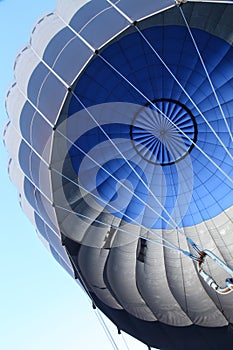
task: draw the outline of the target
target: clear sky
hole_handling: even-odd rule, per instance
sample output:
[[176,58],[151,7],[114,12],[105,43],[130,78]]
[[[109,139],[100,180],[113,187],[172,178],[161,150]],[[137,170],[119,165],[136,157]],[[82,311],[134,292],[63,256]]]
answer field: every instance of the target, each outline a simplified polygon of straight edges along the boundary
[[[15,189],[8,178],[7,171],[7,155],[2,142],[0,142],[0,165],[1,215],[0,272],[1,277],[0,292],[0,348],[4,350],[87,350],[91,349],[110,350],[112,347],[99,323],[88,299],[80,288],[56,262],[49,254],[38,239],[33,227],[21,211]],[[13,69],[14,59],[19,49],[23,47],[29,40],[29,35],[35,21],[42,15],[55,7],[55,0],[42,0],[38,1],[24,0],[2,0],[0,4],[0,40],[1,44],[0,87],[0,126],[2,131],[6,118],[4,103],[7,88],[13,79]],[[124,336],[127,341],[129,349],[137,350],[148,349],[145,345],[134,340],[128,336]],[[116,328],[112,327],[114,338],[120,350],[127,349],[122,337],[117,335]]]

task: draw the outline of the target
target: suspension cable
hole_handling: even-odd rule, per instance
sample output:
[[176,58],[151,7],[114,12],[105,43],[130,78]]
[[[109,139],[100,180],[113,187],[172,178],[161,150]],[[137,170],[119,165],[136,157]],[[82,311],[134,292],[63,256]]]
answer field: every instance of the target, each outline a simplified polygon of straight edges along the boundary
[[[160,238],[164,243],[159,242],[147,237],[143,235],[138,235],[121,227],[116,226],[111,224],[111,228],[124,233],[130,235],[135,238],[140,238],[144,239],[149,242],[156,245],[165,247],[171,250],[181,252],[195,260],[195,257],[187,251],[185,251],[166,239],[161,235],[156,232],[154,232],[142,225],[138,222],[127,215],[125,213],[124,215],[126,218],[143,228],[149,233],[153,236]],[[37,151],[33,149],[31,144],[27,140],[23,139],[24,141],[48,168],[53,171],[57,173],[57,174],[71,182],[79,188],[110,207],[117,212],[117,208],[116,208],[93,193],[90,193],[89,191],[79,184],[70,179],[56,169],[51,167],[41,156]],[[100,224],[109,228],[109,224],[97,219],[94,219],[83,214],[75,212],[69,209],[53,203],[48,196],[44,193],[42,193],[40,188],[34,183],[33,185],[45,198],[53,207],[63,210],[81,218],[88,220],[92,223],[94,222]],[[52,232],[58,237],[57,233],[54,229],[42,216],[38,208],[37,209],[33,208],[42,221],[49,227]],[[11,124],[12,126],[21,138],[21,135],[18,130],[12,122]],[[31,182],[30,177],[26,174],[23,175]],[[187,242],[190,243],[190,238],[187,237]],[[47,237],[51,245],[53,245],[50,240],[48,236]]]
[[[208,80],[212,90],[217,103],[220,111],[223,118],[230,137],[231,139],[232,142],[233,140],[233,136],[230,129],[228,122],[222,107],[220,103],[219,99],[209,73],[207,69],[206,65],[201,54],[195,39],[192,33],[192,31],[183,11],[181,7],[179,7],[179,9],[183,19],[188,31],[199,58],[205,72],[206,76]],[[173,0],[175,1],[177,0]]]
[[[64,247],[69,258],[74,268],[76,273],[77,273],[78,277],[82,284],[93,305],[95,306],[95,315],[97,316],[98,320],[111,344],[113,349],[115,350],[119,350],[119,349],[112,335],[110,330],[102,316],[99,309],[98,309],[86,283],[81,273],[77,267],[75,262],[72,256],[66,246],[64,246]],[[92,289],[91,285],[90,288]]]
[[[68,89],[68,84],[66,83],[62,80],[62,82]],[[48,66],[48,68],[49,68],[51,72],[55,73],[52,69],[52,68]],[[41,61],[46,64],[41,58],[40,59]],[[35,51],[32,47],[32,49],[35,54]],[[60,79],[59,80],[61,81],[61,78],[59,77]],[[56,75],[57,76],[58,78],[58,75]],[[157,212],[156,214],[158,214]],[[109,139],[109,136],[108,137]],[[111,174],[110,175],[111,177]]]
[[125,337],[123,333],[121,331],[120,334],[123,340],[123,342],[127,350],[130,350],[129,346]]
[[[50,67],[37,53],[32,46],[31,48],[34,53],[40,60],[65,86],[65,87],[69,89],[68,84]],[[90,116],[92,116],[92,120],[94,120],[97,125],[99,124],[84,105],[80,99],[78,99],[78,102],[82,104],[83,108],[87,111]],[[174,222],[175,224],[173,228],[177,229],[178,225],[176,224],[174,220],[168,212],[167,213],[168,217],[169,216],[170,220]],[[129,162],[132,169],[138,178],[142,181],[141,177],[139,175]],[[81,149],[75,144],[71,143],[89,158],[90,156],[88,155]],[[161,207],[166,210],[155,196],[153,193],[152,194],[154,198]],[[107,133],[104,135],[111,141],[115,148],[115,142],[114,144]],[[219,170],[223,172],[221,168],[219,167],[208,157],[211,162],[215,164],[218,168]],[[172,226],[170,221],[169,223],[166,219],[162,218],[162,219],[166,222],[171,226]],[[154,209],[150,207],[151,211],[152,210],[157,216],[158,214]],[[151,192],[147,184],[144,183],[145,187]],[[225,176],[230,180],[228,181],[232,181],[227,174],[226,175],[224,171]],[[68,141],[70,141],[66,136],[61,133],[61,135],[65,137]],[[114,178],[113,175],[108,172],[108,175]],[[129,192],[129,190],[123,183],[122,186],[126,188]],[[79,98],[78,97],[72,92],[75,98]],[[128,160],[121,154],[127,162],[128,164]],[[119,180],[116,179],[114,180],[120,183]],[[126,78],[122,75],[123,79],[128,79]],[[142,199],[138,197],[139,200],[142,201]],[[148,206],[148,204],[144,202],[144,204]],[[106,169],[102,169],[106,172],[107,172]],[[184,133],[181,129],[180,131],[184,134]],[[180,233],[183,234],[183,232]],[[191,139],[190,140],[193,142]]]
[[[207,153],[202,150],[191,138],[187,136],[185,132],[181,129],[170,119],[144,94],[132,83],[122,74],[108,61],[102,56],[100,55],[98,56],[110,67],[118,74],[131,86],[155,108],[160,114],[164,116],[165,119],[169,120],[169,121],[182,135],[188,139],[190,143],[191,143],[208,159],[223,175],[227,178],[229,182],[233,183],[233,180],[222,170],[220,166],[218,166],[216,162],[215,162],[209,157]],[[231,154],[230,157],[232,158]],[[226,152],[229,153],[229,151]]]
[[[206,123],[217,139],[231,159],[233,159],[232,155],[222,141],[212,126],[205,117],[199,108],[185,89],[165,62],[159,54],[145,36],[142,32],[137,26],[137,23],[134,23],[134,21],[126,15],[123,11],[119,9],[119,7],[110,0],[104,0],[106,1],[110,4],[111,4],[113,8],[123,16],[131,25],[134,24],[135,28],[140,35],[147,44],[152,50],[155,54],[156,56],[166,69],[181,89],[185,94],[196,109]],[[193,144],[200,150],[194,142],[181,130],[174,124],[174,125],[177,129],[180,132]],[[173,124],[171,120],[158,109],[152,102],[147,99],[146,100],[155,108],[167,119]],[[225,120],[225,116],[215,91],[215,98],[217,98],[217,101],[219,105],[220,110],[221,109],[224,120]],[[137,89],[135,90],[138,92],[145,98],[145,96]],[[104,60],[107,64],[107,60],[104,59]],[[209,78],[209,82],[211,83],[211,81]],[[129,84],[132,86],[133,88],[133,84]],[[175,2],[177,4],[176,0],[174,0]],[[180,10],[182,11],[181,7]],[[113,69],[116,71],[118,70]],[[113,68],[113,66],[110,67]],[[229,130],[229,125],[228,128]],[[230,135],[232,138],[231,134]]]
[[[65,87],[69,89],[68,84],[49,66],[37,53],[34,49],[35,48],[31,47],[33,52],[35,53],[35,54],[40,60],[65,86]],[[163,210],[165,210],[170,219],[176,225],[173,227],[177,229],[178,225],[176,224],[174,220],[161,203],[153,193],[150,189],[147,184],[144,183],[144,185],[149,191],[158,204],[160,205]],[[207,154],[196,145],[196,147],[200,149],[200,150],[218,169],[220,171],[227,177],[230,182],[233,182],[230,178]],[[96,120],[87,109],[84,105],[80,99],[78,99],[78,102],[82,104],[83,108],[87,111],[90,116],[92,116],[92,120],[99,126],[100,126],[98,122]],[[129,165],[139,179],[139,180],[144,182],[136,171],[124,156],[122,153],[121,155]],[[127,78],[123,76],[120,72],[116,71],[138,91],[142,94],[134,85],[129,82]],[[116,149],[116,146],[111,139],[107,133],[105,133],[105,135],[110,141],[114,146]],[[164,115],[171,122],[172,122],[179,131],[186,136],[184,132],[177,127],[168,117]],[[99,56],[103,59],[115,70],[116,70],[114,67],[101,56]],[[163,218],[170,226],[172,226],[170,222]],[[73,92],[72,92],[75,98],[79,98]],[[128,191],[130,190],[123,184],[122,183],[123,188],[125,186]],[[154,209],[150,207],[155,213],[157,215],[158,213],[154,211]],[[107,174],[112,177],[113,177],[113,175],[109,173]],[[75,143],[73,147],[78,147]],[[84,151],[79,148],[79,149],[83,154],[83,152]],[[147,96],[142,95],[147,99],[148,100]],[[82,38],[77,32],[76,35],[80,36]],[[190,140],[193,144],[193,140],[190,139]],[[119,180],[115,179],[116,182],[117,180],[120,184]],[[68,138],[64,135],[62,136],[66,137],[68,141]],[[141,201],[143,200],[139,198],[137,198]],[[149,204],[145,203],[144,204],[148,206],[148,205]],[[106,173],[106,169],[102,169],[105,171]],[[150,100],[148,102],[152,103]],[[101,130],[105,132],[103,129]],[[180,233],[183,234],[183,232]],[[162,112],[160,111],[163,114]]]
[[[154,194],[149,187],[132,166],[122,153],[119,153],[127,163],[138,178],[143,184],[159,205],[166,213],[173,224],[169,221],[163,217],[154,209],[150,206],[137,195],[132,191],[123,183],[117,179],[114,175],[109,172],[103,167],[103,171],[116,181],[123,187],[151,210],[157,215],[161,216],[162,220],[175,229],[178,229],[178,225],[170,214]],[[102,131],[103,130],[104,134],[118,152],[119,152],[119,149],[106,132],[105,132],[98,122],[78,97],[68,88],[68,84],[45,62],[36,52],[31,46],[33,51],[45,66],[64,84],[69,91],[71,91],[75,98],[78,98],[78,102],[82,104],[83,107],[88,114],[96,124],[99,128],[100,126]],[[69,142],[89,159],[94,162],[97,166],[101,167],[97,161],[96,161],[89,155],[78,146],[74,143],[65,135],[58,129],[56,129],[58,133],[62,136]],[[33,107],[47,120],[47,119],[32,102]],[[182,230],[180,234],[183,234]]]
[[[181,129],[170,119],[141,91],[121,73],[106,59],[101,55],[99,51],[94,49],[89,43],[87,48],[91,48],[92,52],[99,56],[106,64],[122,78],[136,91],[167,120],[192,144],[220,171],[228,180],[231,184],[233,181],[226,172],[222,170],[220,166],[208,156],[208,154],[204,151]],[[57,13],[56,14],[67,27],[81,40],[86,44],[86,40],[76,31]],[[192,103],[194,103],[191,98],[173,74],[169,68],[158,54],[155,50],[155,52],[158,56],[163,64],[169,71],[177,82],[188,98],[190,98]],[[212,131],[219,139],[219,141],[229,156],[232,158],[232,156],[229,151],[226,147],[222,142],[219,137],[214,130],[210,124]],[[195,107],[198,108],[198,112],[205,118],[202,113],[199,109],[195,103]],[[142,32],[138,29],[136,25],[135,26],[139,33],[144,36]],[[153,46],[147,41],[151,48],[154,50]],[[47,66],[47,63],[43,61],[41,57],[39,57],[42,61]],[[114,4],[112,4],[114,8],[119,8]],[[109,3],[111,3],[111,0],[105,0]],[[62,78],[59,77],[59,79],[62,83]],[[47,68],[53,71],[51,67]],[[131,19],[130,25],[132,25],[132,21]],[[38,56],[36,52],[34,53]]]
[[[68,141],[77,148],[84,154],[90,158],[91,160],[95,162],[97,166],[101,167],[101,165],[93,159],[80,148],[75,144],[67,138],[67,136],[58,131],[61,135],[61,136],[65,137],[67,141]],[[43,114],[28,98],[23,92],[21,89],[21,92],[24,96],[38,113],[48,122],[47,118],[43,115]],[[171,226],[172,226],[170,222],[169,222],[153,209],[154,208],[149,207],[147,203],[143,201],[145,205],[155,212],[156,216],[157,215]],[[48,68],[48,69],[56,75],[59,80],[63,80],[53,71],[54,70],[50,67],[37,55],[40,59]],[[186,235],[178,228],[176,227],[172,227],[177,230],[177,233],[181,233],[182,235]],[[124,187],[131,193],[135,196],[137,196],[132,191],[130,192],[130,191],[122,182],[122,186]],[[109,176],[113,177],[114,176],[105,169],[103,169],[104,171],[108,173]],[[184,252],[184,254],[189,256],[190,253],[188,252]],[[63,81],[63,84],[66,84],[66,87],[68,87],[68,84]],[[114,177],[115,181],[118,181],[120,184],[120,181]],[[138,198],[142,203],[142,200],[139,196]],[[52,126],[52,124],[53,123],[49,122],[50,126]],[[32,49],[35,54],[36,54],[35,50],[33,49]],[[191,253],[191,257],[193,258],[192,255]],[[169,244],[171,244],[170,241]]]
[[[171,75],[174,80],[185,94],[196,109],[210,129],[216,138],[224,149],[231,159],[233,159],[233,157],[232,155],[225,145],[212,126],[201,111],[197,105],[191,97],[186,90],[182,85],[168,66],[162,58],[154,48],[149,42],[144,35],[136,25],[136,29],[148,44],[155,54],[160,61]],[[187,139],[191,142],[198,148],[196,144],[189,138],[187,136]],[[181,132],[181,130],[177,128],[180,132]],[[185,137],[185,133],[183,131],[183,133]],[[169,118],[170,122],[172,121]]]
[[[167,215],[173,223],[173,225],[166,219],[162,217],[160,218],[164,221],[169,225],[176,229],[178,228],[178,224],[176,223],[174,219],[167,210],[162,204],[151,190],[150,188],[140,176],[135,169],[130,163],[117,146],[101,126],[98,122],[93,115],[73,91],[69,87],[67,83],[39,56],[32,46],[30,46],[33,52],[39,59],[59,80],[72,94],[74,97],[82,106],[91,118],[100,129],[109,141],[117,151],[134,173],[137,177],[142,183],[155,200]],[[122,182],[117,179],[110,173],[105,169],[103,169],[106,173],[119,183],[144,204],[150,209],[157,215],[161,215],[157,212],[139,197],[128,188]],[[99,165],[98,163],[79,147],[74,143],[67,138],[67,136],[62,133],[57,129],[58,134],[59,133],[77,149],[90,159],[97,165]]]
[[[176,227],[177,229],[178,225],[170,214],[167,210],[155,195],[150,188],[140,176],[133,166],[131,165],[129,161],[120,150],[118,146],[113,141],[103,128],[95,118],[92,113],[91,113],[73,91],[72,93],[73,95],[82,106],[91,118],[96,124],[98,127],[103,133],[119,154],[122,157],[133,172],[145,187],[152,196],[153,198],[160,207],[166,213],[169,218],[173,223],[175,229]],[[156,212],[147,204],[147,207],[151,209],[155,214],[159,214]],[[164,218],[163,219],[166,223],[170,225],[170,222]],[[124,188],[124,184],[118,181]],[[135,195],[137,199],[139,199],[137,195],[133,194]],[[141,200],[144,205],[146,203],[145,202]],[[86,156],[88,156],[87,153]]]
[[[143,34],[134,21],[130,18],[121,10],[110,0],[105,0],[118,12],[129,22],[129,26],[133,24],[138,32],[156,55],[160,61],[168,71],[179,86],[197,110],[222,146],[231,159],[233,159],[233,157],[213,128],[201,111],[181,84],[161,57],[150,43]],[[187,136],[185,132],[184,132],[157,107],[153,102],[149,99],[133,84],[111,64],[92,46],[74,29],[56,12],[57,17],[86,45],[93,51],[91,52],[98,54],[101,59],[112,69],[118,74],[132,87],[144,98],[162,115],[186,138],[204,155],[208,156],[192,139]],[[213,165],[217,166],[217,164],[211,160],[211,158],[207,159],[213,163]],[[225,174],[225,175],[231,183],[233,181]],[[221,168],[219,166],[218,170],[222,172]]]
[[[162,237],[162,235],[158,235],[165,243],[155,242],[157,241],[152,240],[147,237],[141,236],[142,238],[155,244],[158,244],[181,252],[195,261],[197,257],[191,254],[190,252],[182,250],[181,248],[177,247],[172,243]],[[111,344],[113,349],[119,350],[118,346],[113,338],[111,333],[98,308],[95,313],[108,339]],[[65,246],[65,250],[75,270],[78,275],[80,280],[84,287],[86,292],[93,303],[95,304],[94,300],[83,278],[81,273],[74,262],[72,257],[69,253],[68,249]],[[228,180],[232,182],[230,178],[215,162],[211,160],[207,154],[203,151],[181,130],[173,123],[176,129],[180,132],[192,142],[207,158],[211,163],[217,167]],[[137,176],[139,177],[139,175],[122,153],[117,146],[97,121],[97,124],[100,129],[112,144],[116,148],[119,153],[127,162]],[[174,223],[174,228],[176,228],[178,233],[185,234],[177,228],[177,225],[172,217],[166,210],[162,204],[140,177],[141,182],[149,189],[153,197]],[[144,203],[139,196],[138,199],[163,220],[172,226],[171,223],[164,218],[145,202]],[[131,191],[122,183],[111,174],[106,171],[106,173],[114,179],[124,187],[137,198],[136,194]],[[186,237],[188,242],[199,253],[199,249],[197,246],[190,238]],[[57,171],[58,174],[73,182],[71,179],[66,177],[61,173],[55,169],[51,168],[51,166],[42,158],[42,159],[51,170]],[[41,116],[43,113],[31,102],[27,96],[26,99]],[[73,145],[78,147],[77,145],[68,139],[65,135],[60,132],[60,130],[56,130],[59,134],[67,139]],[[147,98],[145,99],[165,117],[164,113],[163,113]],[[92,161],[95,160],[91,157],[80,148],[77,148],[82,152]],[[78,187],[85,191],[89,193],[88,191],[79,184],[75,183]],[[87,108],[84,108],[93,119],[96,123],[96,119],[89,112]],[[129,234],[130,232],[121,228],[117,228],[120,232],[120,230]],[[109,206],[113,208],[113,206],[96,196],[100,200],[105,203]],[[48,123],[52,127],[54,126],[50,123],[44,115],[42,116]],[[103,59],[109,66],[109,62],[100,55],[101,59]],[[69,88],[68,84],[62,80],[62,83],[68,88]],[[55,205],[55,207],[66,210],[68,209]],[[133,86],[141,95],[145,97],[135,86]],[[110,67],[115,69],[113,70],[119,73],[110,63]],[[101,167],[101,165],[97,162],[95,162],[96,165]],[[78,99],[78,97],[72,92],[73,96]],[[53,69],[49,68],[51,72],[55,73]],[[216,92],[215,92],[217,100],[220,105]],[[132,84],[126,79],[125,79],[132,87]],[[90,217],[84,217],[91,220],[93,220]],[[171,121],[166,115],[166,117],[171,123]],[[151,234],[155,234],[150,229]],[[44,64],[45,63],[40,57],[40,59]],[[42,157],[38,153],[37,155],[41,158]],[[225,150],[225,145],[221,144],[224,148]],[[79,213],[74,213],[79,215],[83,215]],[[126,344],[127,349],[129,349],[127,343]],[[95,196],[92,192],[91,195],[95,197]],[[103,222],[99,221],[99,223],[104,224]],[[227,150],[229,155],[231,156],[228,150]],[[29,144],[31,149],[32,145]],[[74,212],[70,211],[73,215]],[[61,80],[60,76],[59,78],[60,82]],[[24,97],[26,95],[23,92]],[[220,110],[223,112],[220,107],[219,105]],[[136,27],[137,31],[139,29]],[[211,85],[213,83],[210,81]],[[106,0],[110,3],[110,1]],[[35,52],[33,48],[33,52]],[[133,222],[132,218],[130,218]],[[93,221],[97,222],[97,220]],[[23,141],[27,142],[26,140]],[[142,225],[139,226],[143,227]]]
[[[136,220],[127,215],[128,214],[123,213],[124,217],[144,229],[148,232],[153,236],[160,238],[164,242],[162,243],[141,235],[137,236],[134,233],[117,226],[112,225],[112,229],[113,228],[137,238],[142,238],[152,243],[154,243],[160,246],[163,246],[169,249],[175,250],[183,253],[187,256],[189,256],[189,251],[185,251],[172,243],[166,239],[160,234],[149,229]],[[37,151],[33,149],[31,144],[24,138],[24,141],[33,151],[48,168],[57,173],[57,174],[70,182],[87,193],[92,195],[91,196],[99,201],[101,201],[104,205],[109,207],[115,211],[119,210],[118,209],[106,201],[92,193],[91,193],[85,188],[71,179],[60,172],[55,168],[48,164],[45,160]],[[99,220],[91,218],[83,214],[74,212],[66,208],[56,204],[53,202],[51,200],[46,194],[42,193],[42,194],[50,204],[56,208],[61,209],[78,216],[84,219],[109,227],[109,225]],[[21,137],[20,133],[13,123],[11,124],[19,135]],[[35,188],[41,193],[41,189],[34,184]],[[30,181],[32,180],[25,174],[25,177]],[[158,215],[162,220],[163,218],[159,213]],[[101,166],[98,162],[97,164],[101,169]],[[31,103],[29,99],[26,100]],[[36,110],[40,113],[38,109]],[[112,174],[108,173],[110,177],[110,175]],[[127,191],[129,189],[126,187]],[[137,198],[140,200],[140,197]],[[190,257],[192,257],[191,253]],[[63,134],[60,135],[64,136]],[[33,107],[36,108],[36,106]]]

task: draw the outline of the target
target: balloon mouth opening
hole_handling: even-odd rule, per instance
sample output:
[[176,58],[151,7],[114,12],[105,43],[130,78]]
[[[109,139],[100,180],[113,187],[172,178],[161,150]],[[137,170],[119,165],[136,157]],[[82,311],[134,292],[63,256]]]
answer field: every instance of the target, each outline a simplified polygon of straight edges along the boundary
[[130,128],[130,137],[134,148],[141,157],[148,162],[163,166],[174,164],[183,159],[191,152],[195,145],[198,132],[195,118],[189,109],[183,104],[176,100],[165,98],[161,98],[147,103],[139,109],[139,110],[134,116]]

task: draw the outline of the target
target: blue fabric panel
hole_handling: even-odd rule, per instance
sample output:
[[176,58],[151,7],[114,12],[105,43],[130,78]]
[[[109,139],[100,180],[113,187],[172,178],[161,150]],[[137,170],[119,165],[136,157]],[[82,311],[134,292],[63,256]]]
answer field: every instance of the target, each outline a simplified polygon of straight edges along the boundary
[[42,161],[41,160],[37,155],[35,152],[31,152],[30,170],[31,176],[33,181],[38,189],[40,186],[39,180],[40,174],[40,166]]
[[[46,78],[43,82],[43,88],[40,93],[38,97],[38,103],[36,104],[38,108],[42,114],[44,116],[53,124],[55,124],[58,114],[59,114],[61,105],[65,97],[67,90],[66,86],[53,74],[55,73],[49,72],[51,73],[47,74]],[[56,94],[53,92],[56,91]]]
[[64,255],[64,248],[62,246],[61,242],[61,238],[57,236],[57,234],[46,225],[46,229],[47,235],[49,239],[50,243],[62,257],[63,253]]
[[43,58],[47,64],[51,67],[52,67],[55,61],[60,54],[62,50],[69,40],[70,40],[76,35],[67,27],[66,27],[60,31],[54,36],[52,41],[50,41],[45,50],[44,55],[43,53]]
[[20,128],[22,135],[23,138],[30,143],[31,141],[31,126],[33,118],[35,111],[34,109],[29,102],[25,102],[24,106],[21,112],[20,121]]
[[100,13],[105,11],[105,9],[109,8],[109,4],[104,0],[98,0],[98,2],[88,2],[77,11],[74,15],[70,22],[70,26],[76,30],[78,32],[82,32],[82,29],[85,28],[88,22],[95,18],[97,13]]
[[38,97],[40,90],[49,71],[47,67],[41,62],[40,62],[34,70],[31,76],[29,81],[28,86],[27,92],[29,100],[35,105],[38,106]]
[[33,120],[31,128],[31,142],[32,146],[39,154],[43,156],[43,152],[46,145],[53,131],[51,127],[43,118],[39,113],[36,113],[33,119]]
[[[56,230],[56,227],[54,221],[53,223],[45,207],[45,202],[46,204],[47,200],[36,188],[35,193],[35,198],[36,204],[38,209],[37,210],[41,217],[43,217],[43,218],[45,222],[46,223],[55,230]],[[51,206],[51,204],[47,204],[48,208],[52,207]]]
[[24,180],[24,190],[25,196],[30,205],[31,205],[36,212],[38,212],[37,201],[36,203],[35,192],[35,188],[33,184],[25,177]]
[[51,253],[52,255],[62,268],[66,271],[73,277],[73,271],[70,269],[69,268],[62,258],[60,256],[53,247],[51,244],[50,247]]
[[[177,26],[146,28],[143,33],[156,51],[168,66],[182,85],[184,90],[179,86],[156,55],[137,32],[125,36],[105,48],[101,53],[116,69],[142,92],[149,100],[168,99],[177,101],[187,107],[192,114],[197,125],[197,144],[217,165],[231,177],[233,173],[232,163],[229,157],[203,118],[207,119],[227,147],[232,153],[232,146],[226,126],[206,75],[186,28]],[[220,171],[195,146],[190,153],[193,169],[194,188],[190,204],[181,224],[185,226],[194,225],[214,217],[232,205],[232,186]],[[85,107],[107,102],[129,102],[144,105],[149,102],[98,56],[93,59],[77,82],[75,93],[79,96]],[[229,124],[233,126],[232,108],[233,66],[233,49],[228,43],[206,32],[196,29],[191,29],[221,103]],[[172,184],[177,181],[174,169],[170,174],[164,166],[164,172],[167,184],[167,197],[165,203],[166,210],[171,213],[177,199],[177,187]],[[95,147],[95,144],[103,142],[107,139],[101,132],[93,129],[91,134],[83,134],[76,143],[86,152]],[[129,130],[123,133],[110,117],[108,130],[104,127],[111,139],[117,138],[130,139]],[[73,146],[69,153],[74,169],[78,175],[79,167],[84,155]],[[69,107],[69,116],[84,108],[72,96]],[[168,101],[163,107],[167,115],[175,113],[175,107]],[[104,189],[106,198],[114,198],[110,190]],[[125,207],[125,211],[132,215],[137,211]],[[184,128],[193,139],[193,129]],[[183,113],[183,122],[180,118],[181,125],[189,122]],[[163,224],[159,219],[154,227],[160,228]],[[142,203],[138,203],[138,212],[141,211]],[[137,129],[143,136],[143,130]],[[167,218],[166,212],[161,213]],[[187,147],[189,141],[184,141]],[[112,121],[113,129],[109,126]],[[165,159],[161,153],[161,160]],[[171,169],[177,166],[170,165]],[[132,147],[132,155],[135,150]],[[112,132],[115,127],[116,133]],[[146,134],[144,132],[146,145]]]
[[19,164],[24,173],[30,178],[31,178],[30,165],[31,152],[32,152],[31,148],[28,146],[24,140],[22,140],[20,144],[18,156]]
[[35,220],[36,226],[38,230],[45,240],[49,243],[48,237],[47,234],[45,225],[44,221],[40,218],[38,214],[35,211]]

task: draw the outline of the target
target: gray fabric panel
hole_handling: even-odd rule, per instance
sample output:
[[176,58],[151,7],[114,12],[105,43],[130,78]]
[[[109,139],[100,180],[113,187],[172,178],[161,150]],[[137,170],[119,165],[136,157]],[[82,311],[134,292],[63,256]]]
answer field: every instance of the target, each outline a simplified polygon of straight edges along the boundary
[[156,318],[144,301],[139,292],[137,287],[136,278],[136,259],[137,241],[133,242],[133,243],[114,248],[110,252],[106,269],[107,273],[107,277],[110,284],[111,288],[121,304],[123,308],[131,314],[140,319],[148,321],[152,321],[156,320]]
[[178,303],[171,292],[168,283],[164,262],[164,253],[162,248],[150,242],[147,242],[146,254],[144,263],[139,261],[137,263],[137,285],[141,295],[158,320],[166,324],[180,326],[186,326],[192,324],[191,320],[187,316]]
[[[233,6],[218,3],[214,4],[208,3],[193,3],[189,1],[181,8],[190,27],[202,29],[212,34],[225,40],[232,45],[233,40],[233,36],[228,34],[232,32],[231,30],[233,11]],[[178,8],[174,7],[167,10],[149,18],[145,21],[140,24],[141,28],[148,27],[152,25],[178,25],[185,26],[184,20]]]
[[123,12],[133,20],[138,20],[154,13],[156,13],[160,11],[175,5],[175,1],[173,0],[154,1],[148,0],[122,0],[118,1],[116,0],[114,1],[113,1]]
[[[92,247],[82,246],[80,249],[78,257],[78,261],[80,269],[85,280],[87,280],[90,287],[90,291],[95,293],[100,300],[105,304],[112,308],[117,309],[122,309],[121,305],[117,301],[115,298],[107,288],[104,279],[104,270],[107,259],[108,258],[109,250],[105,249],[91,248]],[[91,234],[92,236],[96,234],[96,230],[88,230],[91,232],[86,232],[86,235]]]

